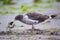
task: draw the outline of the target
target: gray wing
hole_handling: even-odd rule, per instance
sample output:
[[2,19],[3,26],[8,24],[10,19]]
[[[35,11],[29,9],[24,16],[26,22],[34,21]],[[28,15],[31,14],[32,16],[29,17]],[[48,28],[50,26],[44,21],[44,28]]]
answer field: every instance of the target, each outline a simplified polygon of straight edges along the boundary
[[28,14],[27,14],[29,18],[33,20],[38,20],[36,19],[42,18],[42,14],[34,13],[30,13]]
[[39,23],[44,21],[49,18],[49,16],[40,14],[38,13],[31,13],[27,14],[30,19],[34,20],[38,20],[39,22]]

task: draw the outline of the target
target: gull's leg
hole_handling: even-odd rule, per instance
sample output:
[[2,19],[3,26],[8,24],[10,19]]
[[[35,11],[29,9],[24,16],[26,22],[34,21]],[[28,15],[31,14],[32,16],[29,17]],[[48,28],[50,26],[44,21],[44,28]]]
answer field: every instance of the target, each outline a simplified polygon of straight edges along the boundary
[[34,25],[32,25],[32,33],[34,33]]

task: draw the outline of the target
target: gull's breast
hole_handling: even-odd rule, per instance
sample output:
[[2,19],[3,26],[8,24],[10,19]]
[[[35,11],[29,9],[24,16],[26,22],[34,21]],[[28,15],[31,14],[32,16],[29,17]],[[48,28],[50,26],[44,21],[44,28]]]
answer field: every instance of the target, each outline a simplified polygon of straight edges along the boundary
[[31,25],[34,24],[38,24],[38,20],[35,20],[29,19],[27,15],[23,15],[23,20],[22,21],[27,24]]

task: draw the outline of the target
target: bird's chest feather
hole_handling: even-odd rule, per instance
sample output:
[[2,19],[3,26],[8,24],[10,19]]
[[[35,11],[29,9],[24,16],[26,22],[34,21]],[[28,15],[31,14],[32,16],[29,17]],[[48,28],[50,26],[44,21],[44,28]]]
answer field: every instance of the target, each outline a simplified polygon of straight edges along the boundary
[[26,15],[23,15],[23,17],[22,21],[27,24],[37,24],[39,22],[36,20],[28,19],[30,18]]

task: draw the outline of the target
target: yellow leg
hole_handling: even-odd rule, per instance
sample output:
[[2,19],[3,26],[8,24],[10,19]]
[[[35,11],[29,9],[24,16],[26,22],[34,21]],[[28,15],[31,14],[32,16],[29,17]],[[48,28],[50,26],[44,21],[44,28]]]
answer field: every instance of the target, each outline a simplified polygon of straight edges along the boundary
[[34,25],[32,25],[32,33],[34,33]]

